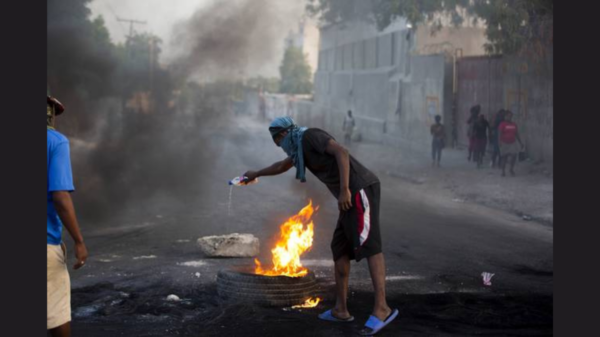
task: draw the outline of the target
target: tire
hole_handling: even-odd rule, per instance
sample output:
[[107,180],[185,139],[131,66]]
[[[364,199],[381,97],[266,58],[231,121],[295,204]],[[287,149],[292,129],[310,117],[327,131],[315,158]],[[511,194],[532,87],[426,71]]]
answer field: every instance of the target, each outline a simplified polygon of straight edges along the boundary
[[316,295],[318,288],[314,272],[310,271],[303,277],[271,276],[257,275],[246,269],[238,268],[231,270],[220,270],[217,277],[217,288],[219,296],[226,300],[234,302],[247,302],[263,306],[269,306],[286,307],[304,303],[308,299]]

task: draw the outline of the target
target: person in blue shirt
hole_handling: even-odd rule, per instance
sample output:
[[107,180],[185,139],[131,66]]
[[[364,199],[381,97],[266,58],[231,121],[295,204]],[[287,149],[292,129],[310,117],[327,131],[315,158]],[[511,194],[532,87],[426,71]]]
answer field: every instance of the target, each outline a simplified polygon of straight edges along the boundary
[[54,129],[54,121],[56,116],[64,113],[64,107],[60,102],[51,96],[47,96],[47,328],[52,337],[58,337],[70,336],[71,307],[70,302],[70,281],[66,262],[67,258],[66,246],[62,240],[62,225],[67,229],[75,244],[74,248],[77,261],[73,267],[76,271],[84,265],[88,255],[87,249],[80,231],[73,204],[70,194],[74,189],[70,159],[68,139],[63,135]]

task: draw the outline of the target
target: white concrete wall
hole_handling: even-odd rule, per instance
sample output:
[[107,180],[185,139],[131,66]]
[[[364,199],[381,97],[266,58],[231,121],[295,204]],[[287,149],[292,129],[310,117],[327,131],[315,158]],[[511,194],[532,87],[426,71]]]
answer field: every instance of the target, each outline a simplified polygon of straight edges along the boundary
[[452,47],[464,47],[463,52],[472,53],[480,52],[474,45],[461,40],[461,36],[470,41],[483,32],[481,28],[468,27],[463,30],[442,30],[436,37],[425,34],[426,28],[408,29],[404,20],[399,20],[380,33],[375,27],[362,22],[357,22],[325,27],[321,32],[320,68],[315,76],[315,100],[312,109],[325,115],[323,120],[327,128],[338,130],[347,111],[352,110],[364,139],[386,143],[407,142],[426,148],[431,143],[429,129],[435,114],[441,115],[450,133],[452,100],[452,68],[443,49],[437,50],[435,55],[421,55],[425,46],[432,50],[431,45],[447,42]]

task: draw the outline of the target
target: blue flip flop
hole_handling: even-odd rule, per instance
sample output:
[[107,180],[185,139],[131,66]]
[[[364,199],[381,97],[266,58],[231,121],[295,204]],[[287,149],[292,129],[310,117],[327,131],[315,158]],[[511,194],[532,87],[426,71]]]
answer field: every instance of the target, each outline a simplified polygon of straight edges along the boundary
[[327,311],[318,315],[318,318],[323,320],[335,322],[352,322],[354,319],[353,315],[345,319],[334,317],[332,313],[332,311],[331,309]]
[[360,331],[360,335],[367,336],[372,336],[378,332],[386,326],[398,316],[399,311],[395,308],[390,315],[383,322],[375,316],[371,315],[367,321],[364,328]]

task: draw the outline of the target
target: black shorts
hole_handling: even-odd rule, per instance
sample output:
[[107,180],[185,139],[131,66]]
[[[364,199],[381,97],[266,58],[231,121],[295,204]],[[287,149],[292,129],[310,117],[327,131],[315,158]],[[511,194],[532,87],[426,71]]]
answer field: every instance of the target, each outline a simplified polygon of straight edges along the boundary
[[359,191],[352,196],[352,208],[347,211],[341,211],[338,220],[331,244],[334,261],[347,254],[351,260],[354,259],[358,262],[363,258],[368,257],[382,252],[382,248],[379,221],[380,183],[375,183]]

